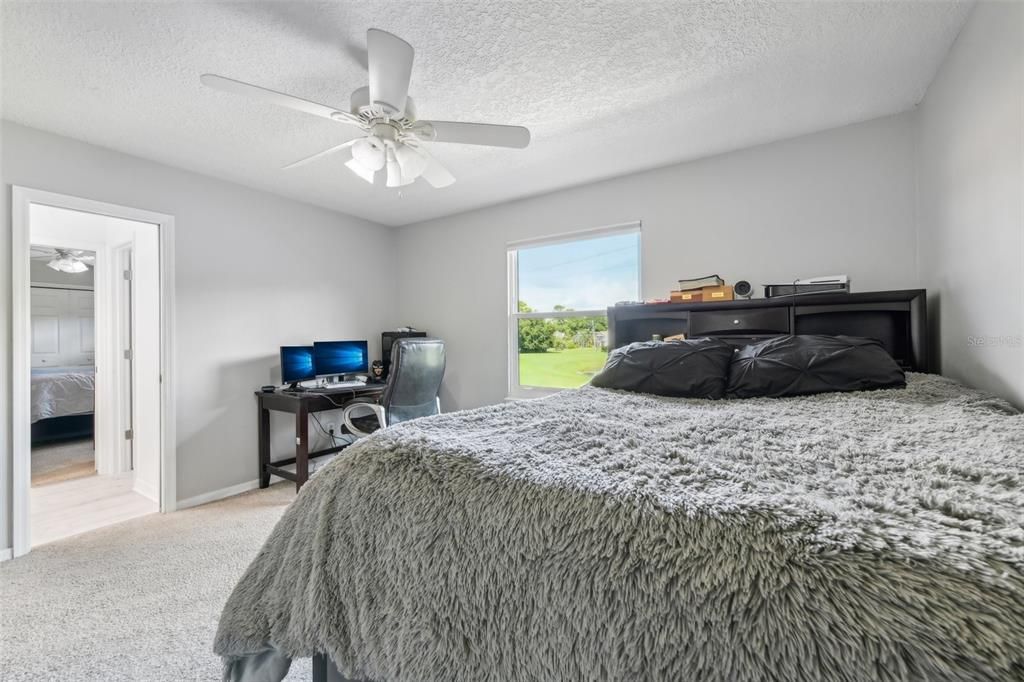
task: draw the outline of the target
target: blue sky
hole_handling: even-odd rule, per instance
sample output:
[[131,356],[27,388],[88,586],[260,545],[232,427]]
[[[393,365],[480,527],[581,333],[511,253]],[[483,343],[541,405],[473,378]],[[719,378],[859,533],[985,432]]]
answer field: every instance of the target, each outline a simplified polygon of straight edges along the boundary
[[602,309],[621,300],[635,300],[639,298],[639,232],[593,238],[585,240],[523,248],[518,251],[519,298],[536,311],[550,311],[557,303],[577,310]]

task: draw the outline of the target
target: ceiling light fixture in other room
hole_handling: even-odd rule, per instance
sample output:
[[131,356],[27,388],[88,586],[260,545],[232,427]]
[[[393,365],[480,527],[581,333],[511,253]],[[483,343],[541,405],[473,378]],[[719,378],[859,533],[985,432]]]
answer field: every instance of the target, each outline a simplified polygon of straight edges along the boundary
[[88,269],[86,264],[76,258],[67,256],[62,254],[47,263],[48,267],[57,271],[72,274],[76,274],[84,272]]

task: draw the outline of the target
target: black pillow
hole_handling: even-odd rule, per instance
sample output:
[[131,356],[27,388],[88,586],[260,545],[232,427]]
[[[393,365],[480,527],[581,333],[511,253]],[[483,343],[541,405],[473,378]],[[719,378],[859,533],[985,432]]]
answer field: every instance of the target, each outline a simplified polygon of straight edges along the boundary
[[691,340],[666,342],[657,341],[639,342],[615,349],[611,352],[603,370],[592,378],[590,385],[667,396],[718,399],[724,397],[728,379],[728,371],[734,348],[722,341],[710,337]]
[[732,360],[729,372],[728,397],[735,398],[792,396],[837,391],[851,391],[905,386],[905,374],[881,344],[876,340],[847,336],[798,335],[777,337],[740,349]]

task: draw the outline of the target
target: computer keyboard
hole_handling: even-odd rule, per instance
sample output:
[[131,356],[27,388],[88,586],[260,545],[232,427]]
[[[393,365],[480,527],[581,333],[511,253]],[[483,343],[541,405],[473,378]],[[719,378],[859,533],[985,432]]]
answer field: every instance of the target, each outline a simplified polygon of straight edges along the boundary
[[358,388],[366,386],[365,382],[355,381],[343,381],[341,382],[335,382],[328,384],[307,389],[310,392],[327,393],[339,391],[349,390],[353,388]]

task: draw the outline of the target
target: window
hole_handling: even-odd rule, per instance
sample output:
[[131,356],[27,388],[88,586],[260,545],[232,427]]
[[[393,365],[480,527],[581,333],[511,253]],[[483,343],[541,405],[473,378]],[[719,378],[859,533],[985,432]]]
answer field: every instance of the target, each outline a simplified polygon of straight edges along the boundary
[[640,223],[590,231],[542,240],[512,244],[508,250],[509,302],[509,391],[513,396],[582,386],[603,367],[607,356],[608,332],[606,308],[621,300],[640,300]]

